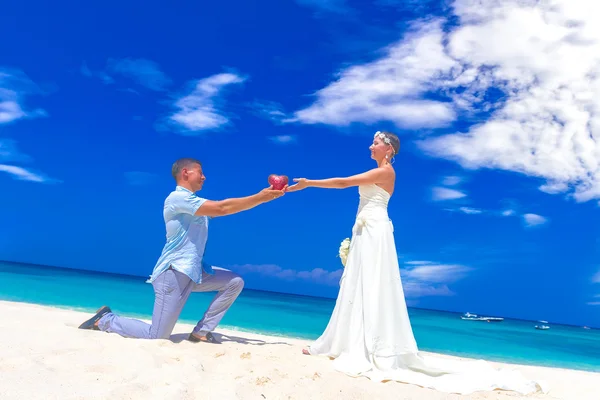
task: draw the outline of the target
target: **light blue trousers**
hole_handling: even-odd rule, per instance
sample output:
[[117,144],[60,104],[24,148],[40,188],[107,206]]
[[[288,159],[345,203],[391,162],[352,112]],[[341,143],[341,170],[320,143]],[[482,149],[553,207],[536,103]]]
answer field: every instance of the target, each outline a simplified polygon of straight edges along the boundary
[[98,326],[101,331],[116,333],[124,337],[150,339],[168,339],[191,292],[207,292],[214,291],[218,292],[206,311],[203,317],[197,324],[193,331],[201,336],[214,330],[243,289],[244,281],[240,276],[229,270],[213,267],[214,275],[204,273],[200,284],[196,284],[185,274],[170,268],[158,276],[152,283],[155,294],[155,300],[151,325],[139,320],[119,316],[113,313],[106,314],[99,322]]

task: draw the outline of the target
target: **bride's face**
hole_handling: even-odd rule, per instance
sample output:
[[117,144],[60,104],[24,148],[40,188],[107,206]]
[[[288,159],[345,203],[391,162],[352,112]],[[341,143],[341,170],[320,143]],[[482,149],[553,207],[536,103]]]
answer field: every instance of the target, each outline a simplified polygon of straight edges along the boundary
[[389,145],[386,145],[381,139],[377,138],[375,138],[372,144],[369,148],[371,151],[371,158],[377,160],[379,160],[384,159],[389,149]]

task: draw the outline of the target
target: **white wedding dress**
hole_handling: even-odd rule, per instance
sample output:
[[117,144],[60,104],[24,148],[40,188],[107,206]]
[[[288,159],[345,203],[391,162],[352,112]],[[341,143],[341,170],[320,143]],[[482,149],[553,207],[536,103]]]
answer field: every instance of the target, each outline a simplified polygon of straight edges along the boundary
[[308,349],[311,355],[320,355],[334,358],[333,365],[336,370],[354,377],[364,376],[376,381],[394,380],[451,393],[468,394],[476,391],[501,389],[514,391],[524,394],[547,391],[543,384],[525,379],[518,371],[498,370],[483,360],[466,361],[439,357],[431,357],[419,353],[410,322],[404,295],[393,233],[393,227],[387,212],[389,193],[377,185],[359,186],[360,202],[353,230],[348,258],[340,283],[340,289],[334,310],[325,331]]

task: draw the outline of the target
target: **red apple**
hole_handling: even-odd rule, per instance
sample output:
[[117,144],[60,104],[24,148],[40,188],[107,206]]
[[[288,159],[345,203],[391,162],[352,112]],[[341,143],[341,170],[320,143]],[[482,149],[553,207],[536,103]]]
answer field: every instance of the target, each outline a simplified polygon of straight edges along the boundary
[[288,184],[289,180],[287,176],[283,175],[281,175],[271,174],[268,178],[268,180],[269,184],[273,186],[273,189],[277,190],[281,190]]

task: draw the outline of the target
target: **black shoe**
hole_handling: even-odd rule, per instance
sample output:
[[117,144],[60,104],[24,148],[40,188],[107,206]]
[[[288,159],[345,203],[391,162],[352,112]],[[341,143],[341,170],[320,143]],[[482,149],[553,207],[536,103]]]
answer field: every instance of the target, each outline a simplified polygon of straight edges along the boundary
[[198,338],[191,333],[188,338],[189,341],[194,342],[206,342],[216,344],[220,344],[221,342],[214,337],[211,332],[207,332],[205,336],[206,337],[202,339]]
[[97,310],[95,315],[91,318],[86,321],[79,326],[79,329],[84,329],[99,330],[97,326],[95,325],[97,321],[98,321],[105,315],[112,312],[110,308],[107,306],[102,306],[101,308]]

